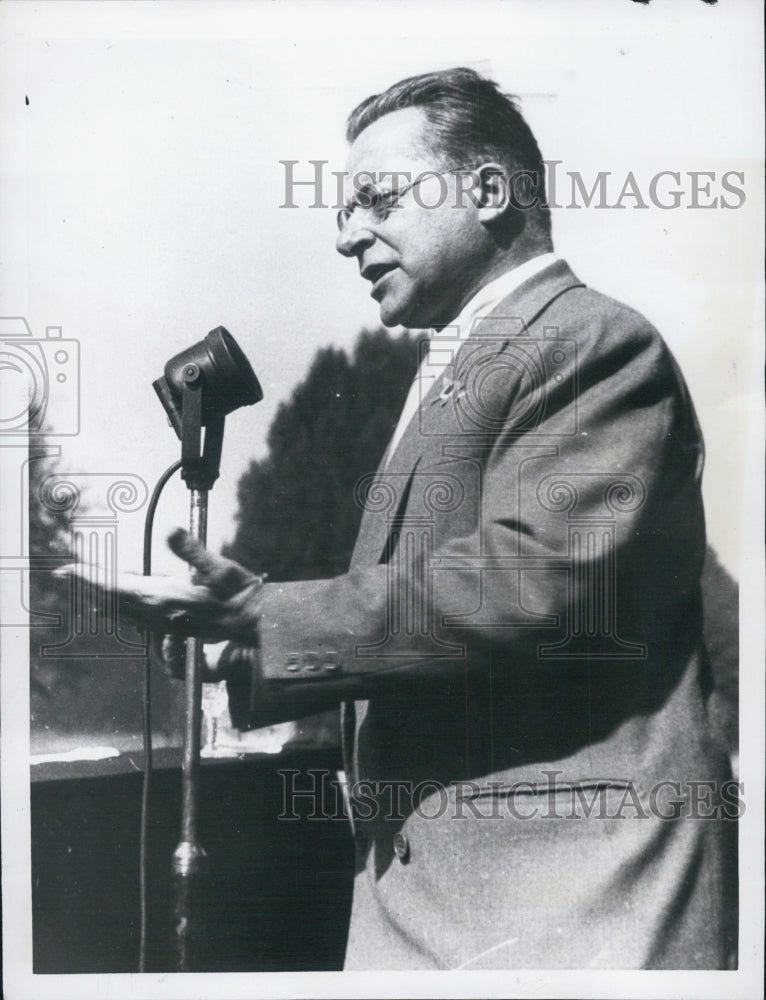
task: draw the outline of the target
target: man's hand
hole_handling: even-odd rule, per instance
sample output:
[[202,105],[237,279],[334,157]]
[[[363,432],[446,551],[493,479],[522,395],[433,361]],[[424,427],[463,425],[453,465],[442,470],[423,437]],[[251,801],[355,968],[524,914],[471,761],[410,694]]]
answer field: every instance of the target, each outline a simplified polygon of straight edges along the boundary
[[176,555],[190,564],[194,570],[189,578],[144,576],[130,573],[118,573],[112,587],[102,569],[85,564],[72,564],[54,571],[56,575],[80,578],[89,588],[107,592],[113,590],[118,595],[120,612],[137,623],[161,634],[194,635],[211,642],[234,639],[250,645],[257,643],[258,600],[257,595],[265,579],[254,574],[235,562],[210,552],[182,529],[176,529],[168,539],[169,546]]
[[[184,680],[186,675],[186,637],[175,634],[167,634],[162,636],[152,632],[151,637],[152,651],[156,661],[160,663],[168,675],[176,680]],[[202,683],[217,683],[229,678],[229,659],[220,655],[211,659],[206,652],[202,654]]]

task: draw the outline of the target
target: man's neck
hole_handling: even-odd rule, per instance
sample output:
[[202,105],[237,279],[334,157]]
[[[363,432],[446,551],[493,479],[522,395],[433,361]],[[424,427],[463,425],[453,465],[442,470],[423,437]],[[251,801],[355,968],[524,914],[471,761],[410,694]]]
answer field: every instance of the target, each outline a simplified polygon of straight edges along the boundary
[[553,245],[549,240],[546,244],[529,250],[522,254],[507,254],[495,259],[482,277],[481,281],[474,290],[471,297],[475,296],[481,289],[502,275],[516,269],[529,261],[547,253],[553,252]]
[[449,321],[432,325],[432,329],[438,331],[451,324],[460,316],[484,288],[499,278],[516,270],[526,263],[546,254],[553,253],[553,243],[549,240],[540,241],[533,247],[527,247],[522,250],[511,249],[506,253],[496,256],[482,272],[477,281],[471,284],[470,289],[461,298],[458,309]]

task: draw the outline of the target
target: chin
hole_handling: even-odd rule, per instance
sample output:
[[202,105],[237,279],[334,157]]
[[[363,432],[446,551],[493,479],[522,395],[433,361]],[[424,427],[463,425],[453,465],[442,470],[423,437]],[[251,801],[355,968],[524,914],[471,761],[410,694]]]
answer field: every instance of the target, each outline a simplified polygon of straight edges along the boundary
[[389,327],[401,326],[413,329],[427,328],[431,323],[418,308],[416,304],[406,302],[390,303],[380,302],[380,318],[384,326]]
[[384,303],[380,303],[380,318],[383,325],[390,328],[398,326],[406,326],[410,325],[410,320],[408,310],[400,306],[393,305],[389,306]]

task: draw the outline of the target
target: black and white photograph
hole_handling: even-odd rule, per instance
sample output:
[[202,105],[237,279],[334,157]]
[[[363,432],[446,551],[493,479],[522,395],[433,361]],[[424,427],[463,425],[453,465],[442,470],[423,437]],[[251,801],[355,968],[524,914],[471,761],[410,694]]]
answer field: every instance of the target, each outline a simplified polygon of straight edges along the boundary
[[8,1000],[407,997],[763,998],[764,884],[764,43],[761,5],[747,0],[501,0],[455,1],[245,0],[5,0],[0,10],[0,612],[3,996]]

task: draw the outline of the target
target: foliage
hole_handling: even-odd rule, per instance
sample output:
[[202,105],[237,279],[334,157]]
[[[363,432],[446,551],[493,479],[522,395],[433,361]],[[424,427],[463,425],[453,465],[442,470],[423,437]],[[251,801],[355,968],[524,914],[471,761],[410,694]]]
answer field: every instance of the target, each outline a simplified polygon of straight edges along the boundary
[[[69,511],[46,502],[45,479],[60,472],[58,461],[50,455],[49,447],[30,448],[29,475],[29,528],[30,716],[34,752],[43,752],[98,738],[102,742],[135,744],[142,727],[142,638],[136,630],[126,626],[119,629],[120,638],[134,645],[134,651],[125,645],[122,659],[115,656],[114,636],[100,633],[73,638],[72,582],[53,579],[50,570],[57,560],[64,562],[71,558],[71,528]],[[155,729],[173,738],[179,717],[178,694],[160,668],[152,668],[152,701]]]
[[[265,459],[253,461],[239,482],[237,528],[234,540],[223,552],[258,572],[267,572],[272,582],[330,577],[346,571],[362,514],[354,499],[354,487],[363,474],[375,471],[395,427],[418,364],[418,341],[406,334],[394,339],[383,329],[361,332],[350,358],[344,351],[329,347],[318,352],[304,381],[296,387],[289,401],[280,406],[268,435],[269,454]],[[295,740],[332,745],[340,740],[337,712],[328,712],[300,721]]]
[[51,658],[46,658],[42,651],[45,646],[61,641],[61,628],[67,609],[67,590],[50,576],[48,563],[51,557],[60,557],[62,562],[70,556],[70,534],[68,513],[64,510],[52,507],[43,501],[42,486],[47,478],[57,472],[58,461],[44,445],[40,448],[31,447],[28,466],[29,488],[29,511],[28,532],[30,561],[29,592],[31,692],[33,722],[37,705],[54,698],[61,688],[79,684],[88,670],[79,663],[73,663],[68,671],[61,671]]
[[384,330],[361,332],[350,358],[345,351],[329,347],[318,352],[305,380],[294,391],[290,400],[280,406],[268,435],[269,457],[252,462],[240,481],[236,536],[225,553],[259,572],[268,572],[271,581],[322,578],[346,571],[362,513],[354,498],[354,486],[361,476],[376,469],[399,416],[417,366],[418,341],[406,334],[394,339]]

